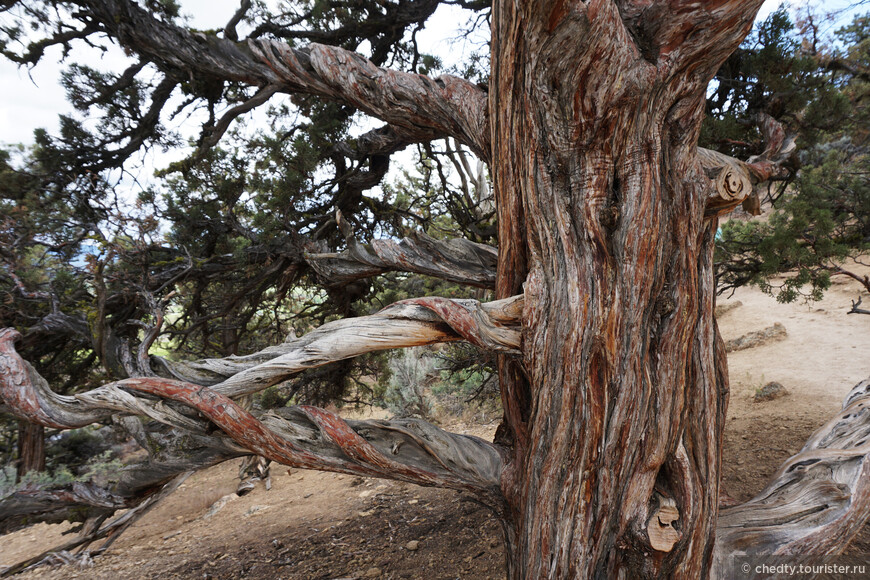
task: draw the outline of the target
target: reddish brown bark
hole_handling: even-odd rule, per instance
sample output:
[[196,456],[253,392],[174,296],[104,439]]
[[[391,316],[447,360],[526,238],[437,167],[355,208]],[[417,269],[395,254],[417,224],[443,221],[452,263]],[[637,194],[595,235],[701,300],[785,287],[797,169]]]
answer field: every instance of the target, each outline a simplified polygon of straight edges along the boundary
[[[713,298],[712,258],[714,223],[704,218],[712,184],[697,161],[696,146],[707,80],[748,31],[759,2],[680,3],[593,2],[495,2],[493,20],[493,65],[490,100],[493,169],[499,214],[499,296],[525,291],[523,342],[525,374],[511,372],[510,363],[501,363],[506,426],[514,441],[512,460],[505,469],[502,486],[509,509],[509,568],[513,578],[703,578],[710,568],[717,507],[721,433],[727,400],[724,354],[712,314]],[[661,534],[651,543],[649,524],[668,528]]]
[[45,441],[45,430],[42,425],[34,424],[23,420],[19,421],[17,446],[18,452],[18,461],[17,466],[16,479],[20,480],[22,476],[29,472],[36,471],[44,471],[46,466]]

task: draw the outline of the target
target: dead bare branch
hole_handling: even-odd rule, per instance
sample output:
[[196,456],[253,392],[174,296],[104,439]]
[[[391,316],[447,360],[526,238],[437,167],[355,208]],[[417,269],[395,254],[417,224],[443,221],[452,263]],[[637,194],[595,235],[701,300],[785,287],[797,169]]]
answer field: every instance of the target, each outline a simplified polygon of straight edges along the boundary
[[809,558],[839,554],[848,544],[848,540],[861,530],[870,518],[870,395],[870,378],[853,387],[846,398],[841,412],[812,435],[799,453],[786,461],[763,491],[746,503],[721,510],[717,526],[714,559],[714,577],[725,578],[737,577],[727,568],[737,556],[752,556],[777,555],[791,557],[790,563],[797,565]]
[[[219,436],[220,444],[211,445],[224,453],[253,454],[293,466],[396,479],[415,483],[473,490],[495,497],[502,460],[498,449],[478,439],[449,434],[423,422],[411,420],[395,422],[347,422],[329,412],[312,407],[300,407],[268,413],[259,419],[230,399],[259,391],[299,371],[374,350],[461,340],[495,351],[518,354],[520,350],[519,326],[523,302],[521,296],[482,305],[478,301],[422,298],[397,303],[374,315],[329,323],[304,337],[255,355],[182,364],[163,363],[177,378],[195,378],[200,384],[172,378],[144,377],[128,378],[72,397],[55,394],[41,376],[15,352],[14,341],[21,336],[13,329],[0,330],[0,395],[12,413],[29,421],[56,428],[72,428],[107,419],[116,413],[144,415],[207,440],[212,437],[202,419],[184,409],[191,406],[232,438],[232,445]],[[124,497],[105,490],[97,504],[111,511],[124,505]],[[85,485],[78,496],[93,497],[96,493]],[[139,433],[136,439],[150,447],[147,435]],[[208,462],[216,453],[211,450],[202,461]],[[179,462],[186,471],[190,459]]]
[[864,309],[859,308],[862,302],[862,297],[859,297],[856,303],[853,299],[851,309],[846,313],[848,314],[857,313],[862,314],[866,314],[870,315],[870,310]]
[[755,188],[758,184],[773,179],[784,179],[791,173],[785,164],[796,149],[794,136],[787,136],[784,127],[777,121],[765,113],[758,113],[756,120],[767,148],[760,155],[754,156],[745,162],[712,150],[698,147],[699,162],[708,176],[714,181],[715,195],[708,200],[705,216],[711,217],[728,213],[741,203],[747,211],[755,215],[760,214],[760,204]]
[[94,542],[105,538],[107,540],[96,550],[87,554],[93,556],[101,554],[131,525],[177,489],[194,471],[188,471],[180,474],[164,485],[160,491],[149,497],[108,524],[92,530],[86,530],[76,538],[33,557],[18,563],[4,570],[0,576],[5,577],[11,576],[42,563],[53,554],[67,552],[74,549],[81,549],[88,546]]
[[304,255],[309,264],[331,285],[344,285],[356,280],[392,271],[414,272],[469,285],[486,288],[494,288],[497,262],[497,249],[463,239],[438,240],[421,232],[412,234],[398,242],[391,240],[376,240],[366,247],[358,242],[349,223],[337,211],[336,218],[339,226],[347,241],[347,250],[339,254],[308,253]]

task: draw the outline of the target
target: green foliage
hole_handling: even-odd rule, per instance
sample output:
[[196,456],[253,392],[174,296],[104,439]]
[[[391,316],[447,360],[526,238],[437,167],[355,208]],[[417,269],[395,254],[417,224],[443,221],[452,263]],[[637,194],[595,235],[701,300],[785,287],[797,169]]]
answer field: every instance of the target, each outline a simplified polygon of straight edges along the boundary
[[[800,168],[793,183],[776,199],[772,213],[764,220],[744,221],[732,220],[723,224],[717,244],[720,291],[753,283],[785,303],[801,297],[818,301],[829,287],[831,275],[838,272],[847,258],[861,255],[870,249],[870,149],[867,98],[870,85],[861,74],[852,74],[849,70],[866,70],[870,63],[867,38],[870,34],[870,18],[862,15],[836,33],[840,42],[825,59],[810,60],[815,69],[811,71],[802,65],[801,74],[790,73],[796,80],[795,88],[808,79],[813,90],[788,103],[789,117],[799,132]],[[773,53],[775,60],[806,63],[800,44],[777,42],[771,52],[763,45],[758,54]],[[775,39],[788,38],[795,33],[789,30],[790,23],[779,15]],[[774,276],[784,272],[792,272],[780,282],[771,282]],[[770,103],[761,110],[769,111]]]
[[[319,278],[305,262],[304,251],[341,252],[347,243],[335,224],[335,211],[340,209],[361,240],[405,235],[412,228],[440,237],[469,233],[474,240],[493,241],[494,215],[470,212],[467,195],[444,181],[444,162],[427,157],[420,171],[381,192],[375,189],[389,169],[389,155],[361,149],[355,108],[314,97],[277,95],[259,109],[268,120],[256,129],[239,116],[222,135],[223,115],[250,102],[259,89],[178,63],[158,50],[143,56],[125,48],[125,69],[107,70],[105,64],[115,59],[68,64],[61,83],[74,110],[59,119],[59,132],[36,131],[34,147],[0,149],[0,327],[15,327],[25,335],[17,347],[59,393],[70,394],[128,374],[113,348],[136,352],[158,319],[164,322],[148,352],[176,360],[250,353],[339,317],[362,315],[397,298],[425,295],[468,296],[472,293],[456,285],[405,275],[341,286]],[[360,0],[351,4],[305,0],[278,6],[256,1],[242,15],[235,30],[191,30],[204,47],[222,37],[277,38],[297,47],[313,41],[365,52],[375,64],[437,76],[445,69],[439,58],[419,52],[414,36],[439,3]],[[5,58],[28,66],[76,52],[80,42],[98,50],[118,50],[111,28],[126,16],[120,11],[113,22],[103,22],[79,2],[43,3],[10,2],[0,27],[0,49]],[[307,371],[255,397],[251,404],[266,408],[296,403],[370,404],[384,395],[390,375],[388,354],[372,354]],[[85,450],[96,455],[83,431],[49,448],[49,464],[61,478],[64,465],[83,465]],[[173,160],[142,188],[125,178],[140,169],[143,153],[158,150]],[[160,21],[186,25],[176,0],[148,0],[134,4]],[[13,454],[15,419],[0,423],[7,456]],[[185,119],[203,120],[189,142],[174,132]],[[484,76],[482,51],[466,69],[478,81]]]
[[113,456],[112,452],[108,450],[102,453],[85,458],[82,464],[75,464],[71,465],[59,464],[52,469],[40,472],[28,472],[16,482],[16,473],[14,467],[4,466],[0,471],[0,498],[20,490],[27,489],[50,487],[62,487],[78,482],[91,482],[102,487],[118,480],[118,475],[124,466],[122,462]]
[[442,416],[460,417],[471,406],[494,411],[500,405],[497,382],[494,377],[492,360],[476,348],[469,345],[443,345],[437,349],[419,348],[404,349],[390,358],[387,385],[380,404],[396,416],[404,417],[411,416],[432,420]]
[[761,152],[765,146],[753,120],[755,113],[764,112],[781,121],[794,122],[818,91],[824,88],[825,82],[816,59],[804,53],[786,6],[782,5],[764,21],[758,24],[738,49],[723,64],[709,88],[706,109],[707,115],[702,127],[700,144],[742,159]]

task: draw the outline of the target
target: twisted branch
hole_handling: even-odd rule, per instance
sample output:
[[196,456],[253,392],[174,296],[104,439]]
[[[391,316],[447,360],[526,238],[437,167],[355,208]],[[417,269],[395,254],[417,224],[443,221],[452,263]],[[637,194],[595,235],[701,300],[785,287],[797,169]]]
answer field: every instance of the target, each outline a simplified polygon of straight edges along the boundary
[[356,53],[341,48],[312,43],[308,48],[296,49],[280,41],[252,40],[247,44],[232,42],[232,31],[227,39],[190,31],[158,19],[129,0],[83,0],[90,13],[107,34],[117,39],[122,46],[152,60],[160,67],[178,72],[183,78],[190,74],[219,81],[235,81],[261,87],[279,87],[282,92],[315,95],[350,105],[400,128],[405,138],[426,142],[449,135],[456,137],[484,158],[488,157],[486,118],[486,93],[477,86],[460,78],[446,75],[434,79],[421,75],[383,69]]
[[[114,414],[143,414],[196,438],[199,455],[187,450],[172,457],[171,468],[158,469],[159,482],[192,468],[188,457],[195,457],[195,466],[231,456],[254,454],[292,466],[395,479],[426,485],[477,491],[481,497],[497,503],[502,457],[498,448],[477,438],[448,433],[418,420],[353,422],[312,406],[281,409],[256,417],[231,399],[264,389],[296,372],[374,350],[462,340],[499,352],[519,354],[522,296],[486,304],[475,301],[423,298],[397,303],[372,316],[329,323],[299,339],[247,357],[235,357],[184,364],[163,361],[163,367],[177,378],[149,377],[127,378],[72,397],[54,394],[44,379],[15,352],[14,341],[21,336],[13,329],[0,330],[0,396],[11,412],[26,420],[57,428],[71,428],[109,419]],[[71,505],[89,505],[110,511],[125,506],[129,495],[80,485],[72,496],[49,496],[35,502],[18,497],[15,503],[27,515],[62,497],[75,498]],[[144,468],[142,476],[154,487],[154,468]],[[208,423],[217,426],[225,435],[212,435]]]
[[760,202],[754,188],[760,183],[773,179],[783,179],[790,173],[785,164],[794,152],[796,147],[794,136],[787,136],[783,125],[765,113],[759,113],[756,117],[756,122],[761,132],[766,148],[760,155],[754,156],[745,162],[712,150],[699,147],[697,153],[699,162],[708,176],[713,180],[715,193],[707,202],[706,217],[718,216],[731,211],[742,202],[745,209],[754,215],[760,215]]
[[352,228],[339,211],[335,214],[339,227],[346,238],[347,250],[339,254],[306,253],[304,258],[330,285],[344,285],[360,279],[377,275],[390,271],[412,272],[436,277],[454,282],[485,288],[494,288],[498,253],[495,248],[463,239],[438,240],[423,233],[416,232],[398,242],[391,240],[376,240],[366,247],[356,240]]
[[870,519],[870,378],[853,387],[845,399],[842,411],[813,434],[800,452],[785,462],[762,492],[747,503],[721,510],[716,533],[714,577],[725,578],[737,577],[729,567],[737,556],[791,556],[790,563],[796,565],[822,556],[839,554]]

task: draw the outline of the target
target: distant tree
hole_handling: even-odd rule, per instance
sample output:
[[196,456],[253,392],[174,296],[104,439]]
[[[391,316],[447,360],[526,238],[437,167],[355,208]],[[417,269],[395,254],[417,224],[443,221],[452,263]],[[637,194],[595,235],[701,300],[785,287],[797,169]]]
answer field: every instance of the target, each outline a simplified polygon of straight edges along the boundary
[[[109,421],[126,429],[149,453],[148,460],[128,466],[113,481],[19,490],[0,499],[0,532],[38,521],[92,518],[85,535],[66,544],[66,549],[117,536],[132,516],[103,523],[115,509],[134,506],[140,514],[194,471],[234,457],[257,455],[285,464],[464,490],[492,508],[505,530],[509,575],[514,578],[730,578],[728,555],[739,549],[751,554],[836,553],[865,522],[866,485],[853,475],[866,469],[866,447],[852,445],[858,413],[844,415],[787,464],[769,488],[777,501],[757,500],[719,513],[719,475],[728,384],[724,345],[714,319],[714,247],[719,218],[744,201],[758,183],[787,176],[792,142],[770,113],[753,116],[761,137],[749,162],[698,145],[709,82],[750,30],[761,0],[711,2],[456,2],[490,27],[489,72],[482,74],[482,59],[435,78],[437,62],[416,51],[415,35],[441,2],[297,2],[272,13],[265,5],[244,0],[223,31],[195,31],[185,24],[174,1],[76,0],[67,2],[5,2],[4,55],[31,66],[55,45],[74,55],[80,42],[120,45],[134,61],[118,75],[75,66],[67,76],[68,91],[81,113],[94,119],[64,118],[60,134],[41,143],[50,176],[36,174],[36,192],[56,180],[59,199],[75,201],[72,239],[94,239],[85,276],[87,297],[61,313],[88,325],[86,335],[110,383],[64,398],[16,351],[40,320],[0,330],[0,395],[14,415],[58,430]],[[446,432],[422,420],[347,421],[324,409],[302,405],[262,412],[249,397],[328,364],[376,351],[464,340],[495,355],[504,417],[493,442]],[[166,170],[182,174],[140,199],[151,210],[127,212],[117,197],[87,195],[144,148],[178,143],[162,120],[197,106],[208,115],[192,152]],[[410,297],[369,315],[359,305],[372,295],[371,276],[404,271],[494,291],[496,301],[424,296]],[[406,190],[364,195],[386,175],[391,153],[420,143],[430,164],[413,187],[428,185],[427,172],[463,167],[464,186],[429,189],[420,200]],[[303,335],[248,353],[290,327],[286,303],[294,291],[329,298],[313,302],[325,323]],[[275,99],[272,129],[217,149],[236,118]],[[49,280],[15,283],[16,251],[6,273],[19,296],[40,291],[47,305],[55,292]],[[352,138],[347,127],[357,110],[386,124]],[[455,143],[490,165],[491,198],[481,177]],[[466,238],[441,238],[445,213]],[[849,402],[867,400],[859,388]],[[498,247],[484,246],[494,231]]]
[[[720,70],[712,107],[709,100],[705,135],[709,141],[726,145],[745,154],[758,151],[752,125],[746,120],[761,112],[774,116],[796,134],[799,153],[791,159],[792,171],[779,187],[770,187],[765,201],[773,206],[770,218],[763,221],[730,220],[724,224],[717,244],[718,278],[723,292],[750,282],[775,295],[780,301],[789,302],[801,296],[819,300],[833,275],[849,276],[862,284],[870,293],[870,278],[855,273],[846,264],[848,258],[861,260],[870,248],[870,143],[867,128],[870,124],[867,99],[870,89],[870,17],[857,15],[850,24],[837,30],[831,46],[822,46],[817,38],[808,38],[815,30],[809,20],[803,37],[782,8],[770,16]],[[775,285],[771,281],[772,276],[784,272],[796,272]],[[850,312],[866,313],[859,296]]]

